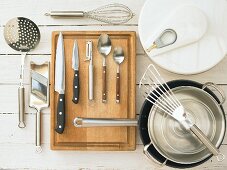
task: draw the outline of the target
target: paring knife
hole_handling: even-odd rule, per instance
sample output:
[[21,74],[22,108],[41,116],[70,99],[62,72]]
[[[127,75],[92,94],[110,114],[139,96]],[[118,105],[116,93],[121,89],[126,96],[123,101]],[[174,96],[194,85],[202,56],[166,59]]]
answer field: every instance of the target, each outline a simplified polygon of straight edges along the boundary
[[61,32],[60,31],[57,43],[56,55],[55,72],[55,91],[58,92],[59,96],[58,95],[57,113],[57,124],[55,130],[57,133],[62,134],[64,130],[65,122],[65,68],[64,43],[63,36]]
[[74,44],[73,50],[72,61],[72,67],[74,70],[73,88],[73,97],[72,101],[76,104],[78,103],[79,99],[79,62],[78,47],[77,41],[75,39]]

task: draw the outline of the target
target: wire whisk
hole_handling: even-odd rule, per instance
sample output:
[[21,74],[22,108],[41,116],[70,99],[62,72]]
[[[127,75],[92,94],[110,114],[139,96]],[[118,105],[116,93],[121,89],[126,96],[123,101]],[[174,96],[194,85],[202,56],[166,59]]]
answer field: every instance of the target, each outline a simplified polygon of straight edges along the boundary
[[185,129],[189,130],[194,134],[195,134],[200,141],[205,145],[214,156],[216,156],[218,161],[223,161],[225,157],[212,143],[202,131],[193,123],[188,118],[184,108],[171,89],[162,77],[154,65],[150,64],[146,70],[140,81],[139,87],[145,99],[151,103],[159,109],[171,116],[185,127]]
[[134,14],[126,5],[121,4],[117,3],[115,3],[111,4],[105,5],[93,10],[85,12],[86,11],[52,11],[49,13],[44,14],[47,16],[58,17],[85,17],[89,18],[103,22],[110,24],[120,24],[128,22],[129,20],[133,18]]

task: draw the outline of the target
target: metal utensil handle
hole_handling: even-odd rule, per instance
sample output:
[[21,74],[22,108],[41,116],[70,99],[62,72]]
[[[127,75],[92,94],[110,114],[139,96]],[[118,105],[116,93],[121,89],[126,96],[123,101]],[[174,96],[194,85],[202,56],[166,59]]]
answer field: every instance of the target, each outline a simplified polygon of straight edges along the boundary
[[25,128],[26,126],[24,122],[24,117],[25,111],[24,106],[25,108],[25,89],[23,85],[24,77],[24,65],[25,59],[27,52],[26,52],[22,54],[21,58],[20,79],[20,85],[18,90],[18,94],[19,110],[19,122],[18,127],[21,128]]
[[119,71],[116,75],[116,103],[120,103],[120,74]]
[[151,162],[155,164],[159,167],[162,167],[166,165],[167,159],[162,163],[157,161],[157,160],[153,158],[155,157],[152,157],[148,151],[148,149],[152,143],[150,141],[150,143],[144,146],[143,152],[150,161],[153,161]]
[[219,86],[212,82],[208,82],[206,83],[202,86],[202,88],[203,90],[208,87],[211,86],[212,87],[221,95],[222,99],[220,101],[219,105],[223,105],[224,101],[225,103],[226,98],[225,94],[222,89],[218,87]]
[[18,127],[21,128],[25,128],[26,126],[24,120],[24,113],[25,113],[24,109],[24,105],[25,101],[24,101],[25,99],[24,98],[25,88],[22,86],[21,85],[18,89],[18,94],[19,110],[19,122]]
[[137,126],[137,120],[135,119],[105,119],[89,118],[82,118],[79,117],[75,118],[73,122],[75,127],[111,127],[128,126]]
[[80,11],[52,11],[49,13],[45,13],[46,16],[59,17],[84,17],[85,13],[86,12]]
[[39,147],[41,146],[41,113],[39,109],[36,114],[36,146]]
[[104,64],[102,71],[103,72],[102,75],[102,102],[105,103],[106,103],[107,98],[106,89],[106,67]]
[[216,148],[213,144],[201,130],[194,124],[194,125],[190,127],[190,129],[198,138],[209,150],[213,155],[217,157],[217,159],[219,162],[224,160],[225,158],[225,156],[221,153],[220,153],[219,149]]
[[89,69],[89,100],[93,100],[94,96],[93,95],[93,64],[92,66],[91,62],[90,60]]

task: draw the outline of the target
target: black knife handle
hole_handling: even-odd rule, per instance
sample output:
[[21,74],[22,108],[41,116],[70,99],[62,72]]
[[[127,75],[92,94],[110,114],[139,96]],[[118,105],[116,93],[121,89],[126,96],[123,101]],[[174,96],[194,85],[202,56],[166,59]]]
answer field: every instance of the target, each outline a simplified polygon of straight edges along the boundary
[[64,130],[65,124],[65,94],[59,94],[58,102],[57,107],[57,124],[55,130],[57,133],[62,134]]
[[76,69],[74,73],[73,88],[73,97],[72,101],[76,104],[78,103],[79,99],[79,71],[77,70]]

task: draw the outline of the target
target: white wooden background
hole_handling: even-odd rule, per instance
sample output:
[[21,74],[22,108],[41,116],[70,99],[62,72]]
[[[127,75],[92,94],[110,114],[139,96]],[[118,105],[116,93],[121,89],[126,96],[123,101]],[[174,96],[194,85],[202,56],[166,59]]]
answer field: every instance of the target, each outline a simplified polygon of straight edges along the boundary
[[[132,30],[137,32],[138,20],[140,10],[146,0],[55,0],[2,0],[0,2],[0,169],[95,169],[106,169],[110,170],[117,169],[130,169],[140,170],[157,169],[150,161],[146,159],[142,152],[143,144],[137,136],[137,147],[136,151],[130,152],[102,152],[50,151],[50,110],[46,109],[43,113],[43,134],[42,139],[43,147],[43,151],[40,155],[35,153],[35,111],[28,107],[29,73],[29,64],[31,60],[39,62],[50,60],[51,52],[51,32],[55,30],[71,30],[75,31],[84,30]],[[25,78],[26,98],[26,120],[27,126],[24,130],[17,127],[18,121],[18,112],[17,91],[19,80],[20,53],[13,50],[6,44],[3,35],[4,24],[10,19],[17,16],[22,16],[30,18],[38,25],[41,32],[41,41],[39,45],[36,49],[29,53],[26,60],[26,74]],[[119,2],[128,5],[136,15],[130,22],[124,25],[116,26],[112,26],[88,19],[81,19],[77,20],[71,19],[54,19],[44,16],[44,13],[53,10],[89,10],[112,2]],[[185,76],[173,74],[161,69],[161,71],[166,80],[178,79],[182,78],[195,80],[203,83],[209,81],[219,84],[227,94],[227,57],[223,61],[211,70],[201,74],[190,76]],[[137,39],[137,83],[147,65],[151,62],[145,54],[141,46],[138,35]],[[217,169],[222,170],[227,169],[227,162],[217,163],[215,157],[200,166],[192,169],[204,169],[209,170]],[[143,100],[137,91],[137,113],[138,115]],[[225,139],[220,149],[227,156],[227,139]],[[223,106],[227,111],[227,103]],[[163,169],[172,169],[166,167]]]

